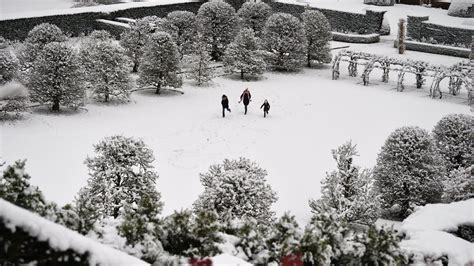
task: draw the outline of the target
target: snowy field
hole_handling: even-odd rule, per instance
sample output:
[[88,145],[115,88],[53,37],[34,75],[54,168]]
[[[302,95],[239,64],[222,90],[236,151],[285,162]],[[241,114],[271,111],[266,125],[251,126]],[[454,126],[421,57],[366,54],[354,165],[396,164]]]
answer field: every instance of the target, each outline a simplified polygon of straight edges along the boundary
[[[395,75],[391,76],[391,83],[385,84],[379,81],[381,74],[374,70],[370,87],[361,86],[361,78],[349,78],[342,63],[341,79],[333,82],[329,65],[322,69],[307,69],[297,74],[265,73],[263,80],[244,82],[232,77],[222,77],[215,80],[210,86],[201,88],[188,84],[184,84],[185,95],[166,92],[158,96],[151,91],[134,92],[131,104],[111,106],[92,104],[86,106],[87,112],[54,114],[38,110],[19,122],[1,124],[1,158],[9,163],[19,159],[27,158],[27,171],[32,177],[32,182],[43,190],[47,199],[63,204],[71,201],[81,187],[85,185],[88,177],[87,169],[83,162],[86,157],[94,155],[92,146],[106,136],[117,134],[142,138],[148,146],[154,150],[156,160],[154,164],[160,176],[157,185],[165,203],[164,214],[168,214],[175,210],[189,207],[203,190],[199,178],[199,173],[205,172],[211,164],[220,163],[226,158],[246,157],[257,162],[268,171],[268,181],[279,196],[279,201],[273,206],[278,215],[289,209],[303,223],[311,216],[307,200],[319,197],[320,183],[326,172],[336,168],[329,151],[351,139],[357,144],[361,157],[355,162],[363,166],[373,167],[377,154],[387,136],[398,127],[409,125],[417,125],[429,131],[442,116],[452,113],[471,113],[464,99],[454,98],[435,100],[428,97],[427,89],[417,90],[413,88],[414,81],[412,77],[406,79],[407,90],[401,93],[395,90]],[[248,115],[243,116],[243,106],[236,103],[244,87],[250,88],[253,98]],[[224,120],[221,116],[220,96],[225,93],[229,98],[232,111]],[[434,63],[452,64],[461,61],[457,58],[431,55],[429,59]],[[266,97],[272,105],[269,118],[263,119],[263,112],[258,109]],[[407,56],[422,57],[427,55],[410,51]]]

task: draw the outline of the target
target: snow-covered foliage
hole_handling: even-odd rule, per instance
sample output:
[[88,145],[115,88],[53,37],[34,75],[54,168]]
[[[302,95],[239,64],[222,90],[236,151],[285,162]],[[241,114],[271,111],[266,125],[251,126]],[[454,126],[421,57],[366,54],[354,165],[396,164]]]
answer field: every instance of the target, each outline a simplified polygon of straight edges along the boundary
[[129,62],[124,49],[107,37],[108,32],[96,32],[92,34],[91,39],[87,41],[81,46],[80,57],[86,80],[93,93],[95,98],[100,101],[107,102],[111,100],[116,100],[120,102],[128,101],[131,87],[131,81],[129,77]]
[[303,24],[295,17],[289,14],[283,13],[276,13],[269,17],[265,25],[263,36],[263,48],[268,52],[267,59],[266,59],[270,67],[279,71],[295,71],[300,69],[305,61],[307,42]]
[[168,252],[175,255],[189,257],[192,247],[199,247],[199,240],[193,235],[192,230],[192,219],[193,213],[189,210],[182,210],[180,211],[176,211],[172,214],[164,219],[162,227],[162,234],[160,238],[164,249]]
[[196,81],[199,86],[205,83],[209,82],[213,79],[215,75],[215,71],[211,66],[211,57],[207,47],[207,44],[203,42],[197,41],[194,45],[194,54],[192,59],[191,68],[190,73],[189,71],[188,77]]
[[356,258],[352,257],[350,262],[360,265],[404,265],[407,263],[407,259],[400,247],[400,244],[402,237],[391,228],[377,228],[374,226],[369,226],[368,230],[356,235],[354,239],[355,242],[363,245],[363,250],[361,247],[360,258],[358,255]]
[[162,32],[156,32],[150,36],[144,50],[144,54],[142,64],[140,68],[140,77],[138,81],[141,86],[153,86],[156,90],[156,94],[160,94],[160,89],[164,87],[181,87],[182,83],[182,78],[178,76],[179,68],[179,56],[176,44],[168,33]]
[[17,70],[18,72],[19,63],[16,57],[15,56],[9,49],[0,47],[0,85],[2,85],[8,82],[13,80],[16,75]]
[[113,40],[114,37],[107,31],[105,30],[95,30],[91,32],[88,37],[89,37],[90,40],[99,41],[109,41]]
[[74,50],[68,45],[64,43],[53,42],[45,45],[41,52],[34,62],[29,84],[28,83],[30,97],[30,101],[42,104],[51,104],[51,111],[59,111],[61,105],[76,108],[84,103],[85,91],[80,78],[81,74],[79,60]]
[[414,263],[425,263],[429,260],[438,260],[443,257],[447,257],[450,265],[465,265],[474,260],[473,249],[473,244],[447,232],[456,232],[461,225],[473,225],[472,214],[474,207],[474,199],[470,199],[464,201],[449,203],[451,204],[429,204],[418,209],[403,221],[402,226],[402,231],[407,235],[406,240],[402,241],[401,246],[405,252],[413,255]]
[[289,214],[290,213],[286,213],[280,217],[278,221],[274,224],[272,226],[269,237],[267,241],[268,248],[270,252],[270,261],[279,262],[282,257],[296,254],[299,249],[300,243],[302,236],[302,231],[299,226],[294,216]]
[[264,52],[260,48],[260,42],[252,29],[244,28],[237,35],[232,43],[226,49],[223,59],[224,67],[230,72],[235,72],[240,73],[241,79],[243,79],[245,74],[252,76],[262,75],[266,68],[266,64],[264,60]]
[[277,200],[276,194],[266,182],[266,178],[267,172],[249,159],[241,158],[237,160],[231,160],[225,159],[223,163],[210,166],[209,172],[200,175],[201,182],[204,187],[204,191],[194,204],[195,211],[208,210],[217,212],[221,221],[226,221],[233,218],[243,218],[247,217],[256,219],[259,223],[268,224],[274,220],[274,212],[270,210],[271,205]]
[[474,146],[472,140],[474,136],[474,119],[472,115],[456,114],[451,114],[442,118],[436,125],[433,130],[433,137],[438,150],[445,162],[448,171],[462,167],[468,167],[474,164]]
[[436,148],[428,132],[418,127],[401,127],[390,134],[383,147],[378,157],[376,166],[374,170],[375,186],[381,196],[382,204],[382,208],[386,211],[385,216],[390,216],[400,218],[404,218],[411,214],[414,208],[429,203],[435,203],[440,201],[443,187],[441,182],[445,172],[445,169],[440,158],[436,151]]
[[458,17],[467,17],[471,18],[474,13],[474,5],[472,1],[470,0],[452,0],[449,7],[448,11],[448,15]]
[[222,226],[218,219],[218,215],[214,212],[210,211],[198,211],[195,215],[192,227],[192,232],[194,236],[199,242],[199,246],[192,248],[191,253],[194,257],[198,257],[202,258],[212,256],[218,254],[219,250],[218,245],[223,241],[219,233],[221,230]]
[[[2,237],[6,237],[2,243],[11,243],[6,248],[2,247],[2,251],[7,252],[0,257],[0,262],[8,256],[10,252],[20,252],[19,264],[30,263],[36,264],[37,263],[47,265],[71,263],[78,263],[77,259],[83,259],[81,263],[92,265],[148,265],[148,264],[134,257],[127,255],[112,248],[98,243],[91,239],[71,230],[47,220],[26,210],[0,199],[0,227],[4,227],[8,231],[8,235],[2,234]],[[36,255],[40,258],[30,257],[25,258],[24,254],[32,255]],[[55,254],[57,261],[51,261]],[[37,254],[33,253],[33,248],[36,248]],[[16,251],[9,249],[17,247]],[[8,264],[13,263],[7,259]]]
[[213,60],[220,60],[227,46],[234,38],[237,25],[237,17],[233,7],[222,0],[212,0],[205,3],[199,8],[197,16],[198,30],[203,36],[205,42],[210,45],[210,52]]
[[27,98],[28,94],[26,87],[20,83],[16,81],[12,81],[1,85],[0,83],[0,119],[4,119],[12,117],[12,116],[17,118],[21,116],[22,113],[26,111]]
[[168,22],[175,27],[177,31],[175,41],[178,48],[178,51],[181,57],[186,54],[189,54],[193,52],[193,45],[196,39],[197,29],[196,20],[196,16],[193,12],[179,10],[168,13],[167,18]]
[[261,37],[266,21],[270,15],[271,15],[272,11],[271,7],[267,4],[263,2],[245,2],[238,11],[237,15],[240,19],[240,23],[242,27],[252,29],[257,37]]
[[354,158],[359,155],[356,150],[356,146],[349,141],[331,152],[337,164],[337,170],[327,174],[325,178],[321,181],[322,186],[321,193],[322,195],[320,199],[310,201],[310,206],[315,213],[319,208],[318,205],[324,205],[330,207],[337,214],[338,218],[345,222],[351,223],[372,224],[379,217],[379,210],[380,198],[376,193],[373,185],[374,181],[370,170],[366,169],[361,170],[360,167],[353,164]]
[[443,182],[444,188],[442,197],[443,201],[448,203],[451,202],[465,200],[472,198],[474,198],[474,165],[465,168],[461,168],[455,169],[450,172],[448,176]]
[[307,66],[311,68],[311,62],[315,61],[318,63],[331,63],[331,54],[329,48],[329,41],[331,41],[331,27],[328,20],[322,12],[315,10],[307,9],[301,14],[304,27],[306,33],[307,45]]

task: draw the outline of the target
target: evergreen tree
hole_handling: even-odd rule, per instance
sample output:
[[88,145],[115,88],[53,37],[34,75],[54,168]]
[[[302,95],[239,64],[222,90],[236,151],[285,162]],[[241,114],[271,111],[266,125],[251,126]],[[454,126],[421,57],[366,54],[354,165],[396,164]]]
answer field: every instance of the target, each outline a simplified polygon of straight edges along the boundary
[[437,123],[433,130],[433,137],[438,150],[445,162],[448,171],[462,167],[468,167],[474,164],[474,146],[473,141],[474,133],[474,121],[473,116],[462,114],[452,114],[444,117]]
[[281,258],[285,256],[295,255],[299,252],[301,237],[302,239],[302,233],[296,220],[294,216],[286,213],[272,226],[272,230],[269,238],[267,242],[270,250],[270,260],[278,262]]
[[12,80],[17,77],[19,64],[18,61],[14,55],[9,49],[0,47],[0,119],[7,118],[13,116],[17,118],[21,116],[22,113],[26,111],[27,91],[24,86]]
[[79,60],[73,49],[65,43],[59,43],[55,42],[46,45],[34,63],[29,85],[30,93],[30,101],[42,104],[52,104],[51,111],[59,111],[61,105],[63,105],[75,108],[83,104],[85,93],[82,83],[79,77],[81,77]]
[[179,70],[179,58],[176,45],[169,34],[164,32],[157,32],[150,36],[149,42],[145,48],[144,59],[141,66],[139,83],[143,86],[152,86],[156,88],[156,94],[160,94],[160,89],[167,86],[174,87],[181,87],[182,81],[178,74]]
[[110,41],[114,40],[114,37],[106,30],[95,30],[91,32],[88,37],[90,40],[97,41]]
[[175,255],[189,257],[192,253],[192,249],[200,246],[200,242],[198,238],[193,234],[192,229],[192,212],[189,210],[184,210],[177,212],[175,211],[171,216],[166,217],[163,223],[163,231],[162,235],[160,239],[163,245],[164,250],[170,253]]
[[401,238],[393,229],[387,228],[383,228],[379,229],[374,226],[370,226],[366,231],[356,236],[355,241],[363,245],[363,252],[360,257],[354,255],[351,259],[352,263],[360,265],[406,265],[408,261],[399,246]]
[[204,40],[210,47],[211,56],[213,60],[220,60],[228,44],[230,44],[234,37],[237,25],[237,19],[234,8],[232,6],[221,0],[212,0],[205,3],[199,8],[197,16],[198,30],[203,36]]
[[18,70],[19,64],[17,58],[13,55],[9,49],[5,48],[4,49],[0,48],[0,85],[2,85],[8,82],[13,80]]
[[387,139],[377,159],[377,163],[374,170],[375,186],[381,196],[382,206],[386,212],[386,216],[391,216],[399,218],[405,218],[410,214],[415,206],[424,205],[428,203],[435,203],[440,201],[441,195],[443,189],[441,181],[445,171],[444,167],[437,153],[432,139],[426,131],[417,127],[403,127],[394,131]]
[[270,209],[271,205],[277,200],[276,194],[266,182],[265,178],[267,174],[265,170],[259,167],[256,163],[244,158],[237,160],[224,160],[223,164],[212,165],[207,173],[199,175],[205,190],[194,204],[195,211],[208,210],[217,212],[221,221],[225,221],[234,218],[243,218],[247,217],[256,219],[259,223],[268,224],[274,219],[274,213]]
[[252,29],[257,37],[261,37],[267,19],[271,15],[272,11],[271,7],[267,4],[263,2],[245,2],[238,11],[236,15],[240,18],[240,22],[243,27]]
[[181,60],[183,55],[192,53],[194,49],[193,50],[193,45],[196,39],[197,31],[196,20],[196,16],[193,12],[179,10],[168,13],[167,18],[169,23],[175,27],[177,31],[175,40]]
[[130,96],[131,82],[128,71],[128,61],[124,49],[117,44],[100,36],[101,32],[96,32],[94,39],[84,44],[81,49],[80,56],[86,79],[93,92],[95,98],[100,101],[109,102],[111,97],[121,102],[128,101]]
[[193,247],[189,252],[194,256],[202,258],[207,257],[211,257],[216,255],[220,253],[219,251],[218,244],[222,242],[222,240],[219,234],[222,226],[218,219],[218,215],[214,212],[205,210],[197,212],[192,225],[191,230],[192,235],[198,239],[199,243],[198,247]]
[[283,13],[276,13],[269,17],[265,25],[263,36],[263,47],[268,53],[267,61],[270,67],[279,71],[294,71],[299,70],[304,62],[306,52],[307,42],[303,25],[297,18],[289,14]]
[[321,11],[306,9],[302,14],[302,18],[306,34],[307,44],[307,66],[311,68],[311,62],[315,61],[319,63],[331,63],[331,56],[329,48],[329,43],[331,40],[331,27],[327,19]]
[[356,150],[356,146],[349,141],[335,150],[332,150],[333,157],[337,164],[337,170],[330,173],[321,181],[322,185],[322,194],[321,199],[315,201],[313,200],[310,201],[310,206],[314,211],[318,209],[317,205],[323,204],[333,209],[340,219],[348,223],[354,223],[371,224],[378,218],[379,212],[379,197],[373,188],[373,180],[371,172],[366,169],[361,171],[359,167],[353,164],[354,157],[359,155]]
[[266,68],[266,65],[263,56],[263,51],[259,49],[259,40],[255,37],[255,33],[250,29],[242,29],[237,35],[233,42],[226,49],[223,60],[224,66],[231,72],[239,72],[242,80],[245,74],[253,76],[262,75]]
[[204,83],[210,82],[213,78],[215,74],[214,68],[211,68],[211,57],[208,51],[206,43],[201,42],[197,42],[194,49],[195,55],[191,64],[191,69],[188,77],[196,81],[198,85],[202,85]]
[[443,195],[443,202],[450,203],[450,202],[466,200],[474,197],[474,166],[472,165],[465,168],[461,168],[455,169],[450,172],[448,177],[443,181],[444,188]]

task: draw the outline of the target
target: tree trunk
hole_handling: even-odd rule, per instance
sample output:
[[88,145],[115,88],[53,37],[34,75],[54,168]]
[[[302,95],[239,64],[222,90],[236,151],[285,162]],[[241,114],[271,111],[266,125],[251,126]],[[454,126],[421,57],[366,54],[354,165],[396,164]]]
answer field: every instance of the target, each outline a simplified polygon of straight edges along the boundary
[[241,70],[241,78],[243,81],[244,77],[244,72],[245,71]]
[[160,94],[160,92],[161,84],[158,84],[156,89],[155,94]]
[[135,61],[134,63],[132,72],[135,73],[139,72],[138,71],[138,67],[139,65],[138,61]]
[[311,62],[310,55],[308,52],[307,57],[307,67],[310,68],[311,66]]
[[109,100],[109,94],[107,91],[105,94],[104,102],[108,102]]
[[57,97],[53,99],[52,111],[55,112],[59,112],[60,108],[59,102],[60,104],[59,97],[58,99]]

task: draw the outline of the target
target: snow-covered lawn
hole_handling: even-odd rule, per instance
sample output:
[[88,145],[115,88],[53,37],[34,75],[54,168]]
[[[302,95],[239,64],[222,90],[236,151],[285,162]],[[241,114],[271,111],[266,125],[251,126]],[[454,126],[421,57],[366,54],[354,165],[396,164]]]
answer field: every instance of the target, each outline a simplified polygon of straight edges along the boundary
[[[154,151],[156,159],[154,164],[160,175],[157,185],[165,203],[164,214],[170,214],[173,210],[189,207],[202,191],[198,174],[206,171],[211,164],[219,163],[226,158],[246,157],[256,161],[268,172],[268,181],[278,194],[279,199],[273,208],[280,214],[289,209],[301,222],[306,222],[310,215],[307,199],[319,197],[320,181],[324,174],[335,167],[331,157],[330,150],[350,139],[357,144],[361,155],[357,163],[369,167],[374,165],[377,154],[385,139],[395,128],[407,125],[417,125],[429,131],[442,116],[452,113],[470,113],[468,105],[459,99],[435,100],[428,97],[426,89],[418,91],[410,88],[401,93],[394,91],[395,83],[384,84],[378,81],[381,74],[375,71],[370,87],[362,86],[360,78],[350,78],[343,72],[339,81],[332,81],[330,68],[308,69],[296,74],[266,73],[263,80],[247,82],[228,77],[219,78],[209,87],[200,88],[184,84],[185,95],[164,92],[161,96],[150,91],[134,92],[131,104],[112,106],[92,104],[87,105],[88,112],[52,114],[38,111],[15,123],[0,124],[1,143],[0,148],[1,159],[11,163],[18,159],[27,158],[27,171],[32,177],[32,182],[42,189],[48,199],[64,204],[72,200],[80,188],[85,185],[88,177],[87,169],[83,162],[88,155],[93,156],[93,145],[106,136],[117,134],[142,138]],[[239,95],[246,86],[254,95],[248,115],[243,116],[243,107],[237,103]],[[232,112],[225,119],[221,117],[220,100],[222,94],[229,96]],[[263,119],[263,112],[259,108],[265,98],[272,104],[269,117]],[[405,84],[410,85],[415,81],[408,77]],[[450,58],[452,64],[460,59]]]

